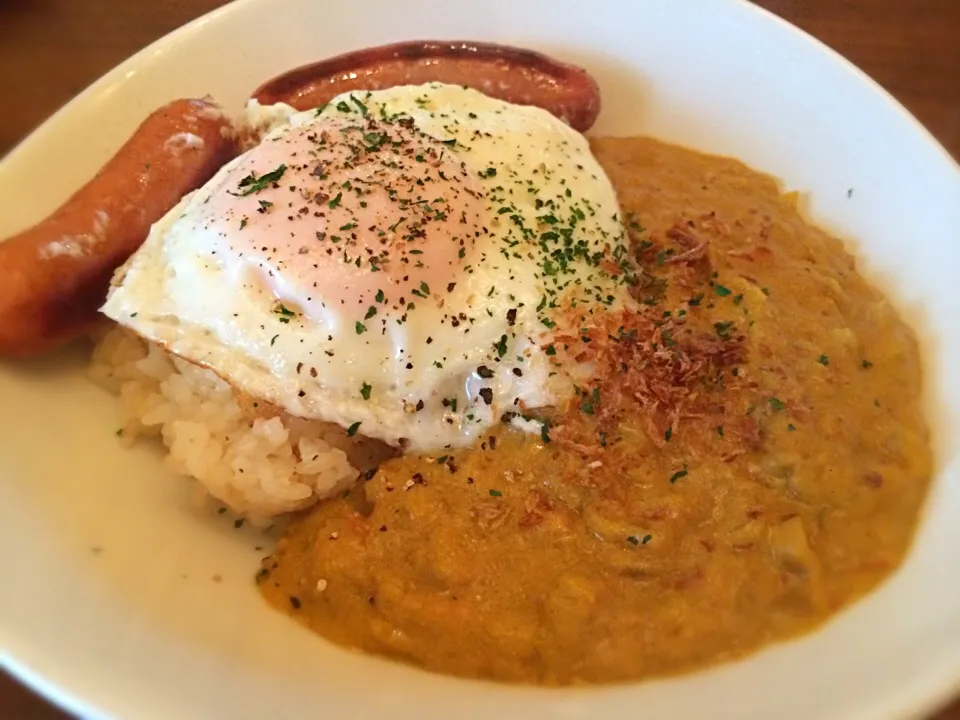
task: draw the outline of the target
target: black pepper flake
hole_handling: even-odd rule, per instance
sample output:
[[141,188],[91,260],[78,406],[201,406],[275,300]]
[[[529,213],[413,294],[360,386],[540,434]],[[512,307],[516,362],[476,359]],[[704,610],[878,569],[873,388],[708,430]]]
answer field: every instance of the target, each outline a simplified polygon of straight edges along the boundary
[[245,522],[243,518],[240,518],[234,521],[234,527],[238,529],[242,527],[244,523]]
[[486,405],[491,405],[493,397],[493,392],[491,388],[484,388],[479,391],[479,395],[483,400]]
[[489,379],[494,377],[494,373],[491,369],[484,365],[482,365],[477,368],[477,373],[479,377],[485,379]]
[[509,326],[515,325],[517,314],[517,308],[512,308],[507,311],[506,318]]
[[522,377],[523,374],[521,369],[517,367],[514,367],[512,371],[513,374],[518,377]]
[[299,598],[295,596],[289,596],[289,601],[294,610],[298,610],[302,608],[302,604]]

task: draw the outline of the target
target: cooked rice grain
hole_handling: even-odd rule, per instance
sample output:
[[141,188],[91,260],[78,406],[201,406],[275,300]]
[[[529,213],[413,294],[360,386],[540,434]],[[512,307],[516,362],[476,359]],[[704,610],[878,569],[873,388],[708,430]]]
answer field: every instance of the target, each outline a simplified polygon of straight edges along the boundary
[[124,329],[115,326],[97,340],[89,372],[92,379],[121,398],[122,440],[129,445],[141,437],[159,437],[168,449],[165,461],[172,471],[198,479],[207,492],[239,514],[258,520],[304,508],[353,484],[361,470],[373,466],[393,453],[384,443],[359,437],[349,438],[340,426],[296,418],[274,408],[247,401],[216,374],[173,356]]

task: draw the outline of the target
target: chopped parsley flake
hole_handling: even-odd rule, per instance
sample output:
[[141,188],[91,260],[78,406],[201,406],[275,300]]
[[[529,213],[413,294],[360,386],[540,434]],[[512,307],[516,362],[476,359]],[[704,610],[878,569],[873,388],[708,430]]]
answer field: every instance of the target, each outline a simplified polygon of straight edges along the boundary
[[355,436],[362,422],[358,421],[348,427],[347,432],[347,437],[351,437]]
[[364,400],[369,400],[372,388],[368,383],[364,382],[360,389],[360,393]]
[[239,193],[231,193],[229,194],[241,197],[258,192],[277,182],[283,175],[286,169],[286,164],[281,164],[274,170],[259,177],[252,173],[243,178],[238,185],[238,189],[243,191]]
[[545,422],[541,422],[541,439],[545,444],[550,442],[551,440],[548,432],[549,428],[548,424]]
[[721,339],[730,339],[731,335],[731,331],[735,324],[731,321],[719,322],[714,323],[714,330]]
[[367,116],[368,112],[367,106],[364,104],[353,95],[351,93],[350,99],[359,109],[362,115]]

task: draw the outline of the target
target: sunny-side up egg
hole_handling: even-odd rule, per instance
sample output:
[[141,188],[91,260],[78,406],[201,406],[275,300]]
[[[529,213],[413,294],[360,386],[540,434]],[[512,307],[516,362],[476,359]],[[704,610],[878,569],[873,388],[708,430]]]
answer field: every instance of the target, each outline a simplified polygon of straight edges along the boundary
[[619,266],[626,252],[615,192],[582,136],[542,109],[510,104],[458,86],[431,84],[340,96],[320,110],[297,113],[287,106],[249,107],[253,120],[273,126],[257,146],[231,163],[155,225],[144,245],[118,274],[103,313],[180,356],[210,368],[236,388],[306,418],[321,419],[410,450],[424,452],[465,445],[506,414],[553,405],[569,395],[580,368],[559,361],[552,340],[575,332],[592,314],[630,302]]

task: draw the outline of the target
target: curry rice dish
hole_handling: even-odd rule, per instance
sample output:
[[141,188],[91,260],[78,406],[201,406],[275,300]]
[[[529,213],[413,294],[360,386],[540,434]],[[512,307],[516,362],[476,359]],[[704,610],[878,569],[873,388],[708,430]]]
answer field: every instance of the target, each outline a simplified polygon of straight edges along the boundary
[[166,446],[170,469],[195,479],[220,505],[256,522],[281,521],[286,531],[255,576],[266,602],[333,642],[452,675],[548,685],[624,682],[692,670],[810,631],[889,577],[908,551],[932,474],[932,454],[921,406],[921,366],[916,337],[880,292],[861,278],[842,243],[807,223],[773,179],[740,163],[642,138],[584,138],[600,109],[599,88],[585,71],[526,50],[479,44],[409,43],[355,53],[292,71],[262,86],[237,122],[207,100],[178,100],[156,111],[97,177],[48,219],[0,245],[0,267],[17,269],[0,288],[0,355],[30,355],[87,332],[100,312],[113,321],[98,331],[90,376],[120,396],[123,443],[154,436]]
[[792,195],[781,195],[774,180],[730,159],[709,156],[646,138],[601,138],[591,147],[615,185],[629,226],[630,248],[641,266],[636,292],[643,308],[567,341],[568,351],[588,354],[599,373],[568,405],[548,413],[549,427],[539,438],[500,428],[474,448],[437,457],[406,457],[387,461],[348,494],[297,518],[256,578],[268,602],[333,641],[456,675],[552,685],[635,680],[728,660],[814,628],[877,585],[900,564],[910,544],[931,475],[931,454],[920,402],[921,373],[916,338],[880,293],[861,278],[842,243],[802,220]]
[[96,348],[92,374],[122,396],[125,443],[143,435],[162,435],[172,469],[200,479],[211,493],[238,512],[260,517],[312,505],[318,497],[335,496],[294,517],[274,553],[264,559],[255,579],[268,603],[338,644],[408,661],[441,673],[550,685],[636,680],[720,662],[810,630],[873,588],[899,566],[909,547],[931,476],[932,458],[920,401],[921,371],[916,338],[881,293],[862,279],[842,243],[807,223],[773,179],[730,159],[709,156],[646,138],[599,138],[591,149],[614,185],[627,226],[629,253],[637,262],[636,311],[624,310],[544,348],[547,356],[577,356],[597,370],[563,405],[536,412],[543,429],[534,435],[501,423],[465,449],[399,457],[387,446],[329,423],[305,420],[238,392],[211,372],[170,355],[124,330],[112,329]]
[[255,580],[268,603],[334,642],[455,675],[551,685],[637,680],[718,663],[813,629],[895,571],[908,550],[931,476],[932,458],[920,401],[921,377],[917,340],[882,294],[861,278],[842,243],[807,223],[773,179],[736,162],[641,138],[602,138],[592,141],[592,150],[617,191],[637,272],[637,310],[608,314],[601,325],[556,341],[544,351],[589,361],[597,370],[563,405],[535,412],[543,430],[533,435],[500,423],[467,449],[397,457],[388,447],[328,423],[304,420],[237,392],[210,372],[176,358],[124,330],[110,330],[96,350],[93,375],[120,393],[126,419],[122,441],[159,433],[171,451],[167,461],[176,471],[199,478],[223,503],[255,517],[313,504],[318,496],[337,495],[294,517],[274,553],[264,559]]

